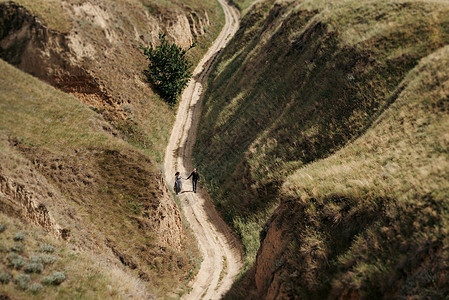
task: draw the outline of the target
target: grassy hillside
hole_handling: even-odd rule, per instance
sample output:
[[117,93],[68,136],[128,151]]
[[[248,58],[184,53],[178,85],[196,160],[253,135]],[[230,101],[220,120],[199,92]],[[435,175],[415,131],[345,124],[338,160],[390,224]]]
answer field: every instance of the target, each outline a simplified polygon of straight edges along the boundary
[[[186,44],[196,38],[199,45],[189,52],[189,58],[196,63],[218,34],[224,22],[224,15],[218,2],[214,0],[199,1],[195,0],[156,1],[136,0],[104,1],[58,1],[0,0],[0,56],[41,80],[28,76],[0,59],[0,228],[6,227],[0,239],[0,295],[16,299],[41,298],[123,298],[177,298],[187,290],[186,284],[198,269],[199,253],[166,186],[160,168],[176,111],[151,90],[142,72],[148,65],[139,47],[156,42],[159,32],[167,32],[171,41]],[[54,247],[55,264],[44,264],[40,247],[47,243]],[[59,285],[46,285],[41,282],[55,272],[62,272],[66,279]],[[27,273],[29,263],[42,264],[42,271]],[[9,260],[22,261],[24,265],[15,265]],[[42,291],[31,292],[43,284]],[[16,234],[26,237],[15,241]]]
[[286,180],[281,193],[281,205],[270,222],[281,222],[288,243],[279,247],[285,247],[285,252],[280,251],[278,258],[284,263],[277,277],[282,291],[296,298],[321,299],[327,295],[331,298],[372,299],[445,299],[449,293],[449,200],[449,134],[447,129],[449,125],[449,45],[423,59],[404,79],[398,88],[396,101],[382,114],[365,134],[327,159],[320,160],[298,170]]
[[[110,298],[119,299],[126,298],[141,299],[149,295],[144,284],[126,272],[119,266],[111,264],[103,257],[92,252],[86,252],[75,250],[72,245],[48,235],[48,233],[26,224],[1,212],[0,217],[1,240],[0,249],[2,255],[0,271],[0,295],[12,299],[42,299],[44,294],[46,299],[100,299]],[[57,284],[55,278],[63,278],[62,284]],[[43,283],[43,281],[48,279],[53,279],[53,283]],[[55,273],[63,274],[63,277],[58,277]]]
[[300,168],[317,160],[328,157],[364,133],[390,104],[395,102],[403,87],[401,83],[409,72],[421,59],[449,43],[449,6],[446,2],[422,1],[266,1],[257,2],[243,18],[240,30],[223,53],[208,86],[196,149],[196,163],[206,178],[208,188],[216,205],[241,236],[245,247],[247,268],[253,263],[259,244],[259,232],[279,201],[279,191],[286,178]]
[[[6,230],[1,233],[1,250],[0,268],[2,274],[8,273],[14,276],[8,284],[0,284],[0,294],[16,298],[43,298],[77,297],[84,298],[106,297],[125,298],[129,296],[138,300],[151,294],[160,297],[178,288],[175,292],[182,293],[186,282],[196,270],[198,255],[194,245],[187,244],[181,239],[184,235],[179,212],[175,206],[170,208],[167,203],[173,202],[156,164],[139,150],[113,135],[114,129],[101,117],[72,96],[65,94],[1,61],[0,62],[0,158],[0,211],[1,227],[6,224]],[[41,256],[40,247],[48,243],[54,248],[55,264],[45,265],[41,274],[30,273],[32,282],[37,283],[58,270],[66,275],[66,280],[59,286],[46,286],[34,296],[29,290],[21,292],[17,282],[19,274],[26,273],[26,266],[12,266],[8,258],[18,254],[25,263],[32,262],[34,256]],[[54,239],[42,232],[39,227],[51,232],[55,224],[66,232],[66,241]],[[15,241],[14,236],[22,232],[25,238]],[[21,223],[36,223],[36,219],[41,226],[33,227]],[[41,220],[47,211],[53,220]],[[166,220],[174,220],[166,226],[174,226],[166,229],[162,226]],[[164,236],[173,242],[163,242]]]
[[244,14],[248,11],[252,4],[258,0],[231,0],[231,4],[232,3]]
[[[218,2],[214,0],[200,1],[193,0],[157,1],[130,0],[89,2],[71,1],[40,1],[18,0],[13,2],[23,6],[45,26],[49,31],[43,29],[28,33],[26,26],[29,22],[24,23],[24,33],[17,38],[22,42],[17,44],[16,49],[0,51],[4,60],[13,64],[58,88],[77,97],[85,104],[104,116],[123,136],[126,141],[143,150],[155,160],[161,164],[176,112],[151,90],[142,72],[147,68],[147,60],[139,47],[158,42],[158,32],[167,32],[171,42],[183,43],[194,34],[194,38],[198,40],[198,46],[189,51],[189,59],[196,63],[205,52],[219,32],[224,22],[224,16]],[[0,40],[9,32],[20,31],[23,29],[11,27],[21,25],[17,20],[13,22],[6,16],[0,22]],[[36,60],[42,61],[40,67],[35,65]],[[11,42],[5,42],[1,47],[5,47]],[[8,1],[0,0],[0,5]]]

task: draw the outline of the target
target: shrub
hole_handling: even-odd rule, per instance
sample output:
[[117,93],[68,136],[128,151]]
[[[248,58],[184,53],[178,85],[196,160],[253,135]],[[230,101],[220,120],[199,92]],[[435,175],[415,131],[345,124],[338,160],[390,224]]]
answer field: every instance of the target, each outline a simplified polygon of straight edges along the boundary
[[35,262],[31,262],[26,266],[25,271],[27,273],[42,273],[43,269],[44,268],[42,263]]
[[31,281],[31,279],[30,275],[25,274],[21,274],[17,276],[15,281],[19,288],[19,289],[24,290],[28,289],[28,286]]
[[45,245],[41,245],[40,248],[40,252],[53,253],[55,249],[54,247],[48,244],[43,244]]
[[45,264],[50,264],[54,263],[57,259],[57,258],[51,255],[45,254],[40,258],[42,258],[42,262]]
[[20,245],[15,245],[9,249],[14,252],[21,253],[23,252],[23,247]]
[[25,239],[26,235],[23,233],[16,233],[14,237],[14,241],[23,241]]
[[44,287],[40,284],[38,283],[35,283],[31,284],[28,288],[28,290],[34,294],[35,294],[39,293],[42,289]]
[[42,283],[48,285],[58,285],[62,283],[65,279],[66,278],[63,272],[55,272],[53,274],[42,279]]
[[43,261],[43,259],[39,256],[31,256],[30,261],[32,263],[42,263]]
[[8,263],[8,267],[10,267],[14,268],[18,270],[25,265],[25,262],[21,256],[16,254],[17,253],[9,253],[7,257]]
[[12,260],[17,258],[20,257],[18,254],[14,253],[9,253],[6,258],[8,261],[9,262],[13,261]]
[[0,233],[6,230],[6,225],[4,224],[0,224]]
[[10,273],[6,273],[0,272],[0,283],[4,284],[8,284],[11,279],[12,279],[12,275]]
[[187,85],[192,75],[191,69],[192,64],[186,57],[187,51],[196,46],[196,43],[192,44],[188,49],[183,49],[175,44],[172,44],[167,41],[164,34],[159,34],[160,45],[153,47],[153,45],[141,48],[149,61],[148,70],[145,70],[144,73],[149,81],[164,100],[171,105],[174,105],[182,91]]

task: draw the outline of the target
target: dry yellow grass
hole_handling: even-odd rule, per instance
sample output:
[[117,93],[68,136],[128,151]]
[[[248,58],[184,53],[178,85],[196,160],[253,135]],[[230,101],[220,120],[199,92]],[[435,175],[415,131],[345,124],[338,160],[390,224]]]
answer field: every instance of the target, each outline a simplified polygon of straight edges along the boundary
[[[63,8],[60,0],[14,0],[14,2],[26,8],[34,15],[38,16],[43,22],[49,26],[49,28],[60,32],[65,33],[69,32],[71,28],[71,22],[67,14]],[[5,2],[9,2],[9,0],[0,0],[0,3]]]
[[0,73],[9,75],[0,77],[0,84],[2,91],[0,98],[0,130],[19,139],[24,143],[29,145],[47,148],[57,152],[63,152],[81,147],[91,148],[98,147],[114,147],[121,149],[128,147],[122,140],[113,138],[104,132],[103,128],[111,127],[100,116],[85,106],[76,98],[59,91],[14,68],[1,60],[0,65]]
[[[1,175],[8,180],[24,187],[24,191],[31,191],[41,198],[39,204],[44,205],[59,225],[69,230],[71,239],[66,246],[79,250],[73,260],[62,257],[60,263],[61,268],[67,268],[74,273],[60,289],[48,290],[48,299],[78,295],[83,298],[95,298],[94,294],[111,295],[118,299],[129,295],[138,300],[146,290],[161,297],[176,286],[178,294],[185,291],[186,276],[196,268],[195,261],[197,257],[191,244],[182,245],[189,254],[166,249],[162,251],[156,243],[151,221],[148,217],[153,206],[157,207],[162,198],[160,184],[161,176],[160,171],[154,163],[140,151],[106,131],[110,126],[97,114],[80,103],[78,99],[61,92],[0,60],[0,73],[7,75],[0,77],[0,147]],[[101,255],[112,261],[118,261],[111,248],[125,257],[127,263],[136,263],[138,270],[134,271],[124,265],[116,271],[128,274],[120,284],[114,282],[118,278],[108,274],[109,264],[101,268],[95,266],[87,270],[92,264],[87,257]],[[145,289],[135,290],[139,274],[152,274],[151,287],[146,281]],[[8,295],[14,294],[14,285],[10,284],[6,289]],[[135,222],[139,222],[149,230],[139,229]],[[75,261],[84,255],[86,263]],[[84,274],[92,277],[92,282],[83,278]],[[12,218],[7,221],[15,222]]]
[[[6,226],[5,231],[0,233],[0,251],[2,255],[1,264],[6,263],[8,255],[12,253],[9,249],[20,244],[23,250],[19,255],[27,263],[34,257],[50,257],[56,260],[51,263],[44,264],[43,272],[39,274],[31,273],[31,284],[41,284],[41,280],[55,272],[63,272],[67,278],[61,285],[55,286],[42,285],[42,290],[36,294],[28,290],[24,291],[17,289],[14,281],[19,274],[24,274],[25,267],[19,270],[1,267],[0,274],[10,273],[13,277],[8,284],[0,284],[0,294],[5,295],[14,295],[14,299],[42,299],[44,294],[46,299],[71,299],[79,297],[85,299],[142,299],[150,296],[143,282],[123,271],[122,267],[116,265],[92,252],[80,251],[75,249],[71,244],[61,240],[53,238],[47,233],[32,226],[25,224],[10,216],[0,213],[0,224]],[[40,251],[41,245],[51,245],[55,250],[51,253],[47,254]],[[14,237],[18,234],[23,234],[25,237],[23,241],[14,241]]]

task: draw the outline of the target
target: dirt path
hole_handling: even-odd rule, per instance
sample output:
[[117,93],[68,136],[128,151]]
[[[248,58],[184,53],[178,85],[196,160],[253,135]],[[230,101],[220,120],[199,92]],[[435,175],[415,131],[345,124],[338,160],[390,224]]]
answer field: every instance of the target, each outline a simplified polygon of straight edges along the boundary
[[[193,231],[197,238],[203,259],[198,275],[190,284],[192,291],[181,299],[220,299],[231,286],[242,265],[242,255],[241,246],[237,238],[221,218],[203,189],[198,189],[198,193],[193,193],[190,181],[183,181],[183,191],[180,196],[184,213]],[[203,86],[206,82],[211,67],[220,50],[224,47],[237,30],[239,25],[239,17],[236,9],[227,4],[224,0],[218,0],[223,8],[226,19],[226,23],[220,34],[194,71],[193,78],[183,94],[178,110],[175,124],[166,151],[164,167],[166,179],[169,184],[173,184],[175,171],[180,171],[184,179],[188,176],[193,168],[191,160],[192,149],[196,138],[196,131],[201,113],[201,101],[203,90]]]

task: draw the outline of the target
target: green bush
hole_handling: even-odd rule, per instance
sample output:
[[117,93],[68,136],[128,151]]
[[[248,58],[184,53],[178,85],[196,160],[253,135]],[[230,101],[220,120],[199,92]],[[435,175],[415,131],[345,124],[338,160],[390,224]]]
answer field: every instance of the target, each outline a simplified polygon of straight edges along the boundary
[[46,264],[50,264],[54,263],[57,259],[57,258],[51,255],[45,254],[41,256],[42,260],[43,263]]
[[48,244],[44,244],[40,246],[40,252],[53,253],[55,250],[56,249],[52,246]]
[[8,267],[10,267],[14,268],[18,270],[22,268],[25,264],[25,262],[21,256],[16,254],[17,253],[12,253],[8,254],[7,257],[6,257],[8,261]]
[[4,284],[8,284],[12,278],[12,275],[8,273],[6,273],[0,272],[0,283]]
[[58,285],[62,283],[65,279],[66,278],[63,272],[55,272],[55,273],[42,279],[42,283],[46,285]]
[[43,261],[43,259],[39,256],[31,256],[30,258],[30,262],[33,263],[42,263]]
[[25,271],[27,273],[42,273],[43,269],[44,268],[42,263],[35,262],[31,262],[26,266]]
[[9,251],[20,253],[24,252],[23,251],[23,247],[20,245],[15,245],[9,249],[11,250]]
[[39,293],[42,289],[44,287],[40,284],[38,283],[35,283],[31,284],[28,288],[28,290],[34,294],[35,294]]
[[16,233],[14,237],[14,241],[23,241],[25,239],[26,235],[23,233]]
[[30,275],[25,274],[21,274],[17,276],[15,281],[19,289],[24,290],[28,289],[28,286],[31,281],[31,279]]
[[192,63],[187,59],[186,55],[187,51],[194,47],[196,43],[192,44],[188,49],[183,49],[175,44],[172,44],[167,41],[164,34],[159,34],[160,45],[156,46],[142,47],[141,48],[149,61],[148,70],[145,70],[144,73],[149,81],[162,98],[171,105],[174,105],[185,87],[186,87],[192,75],[191,69]]

